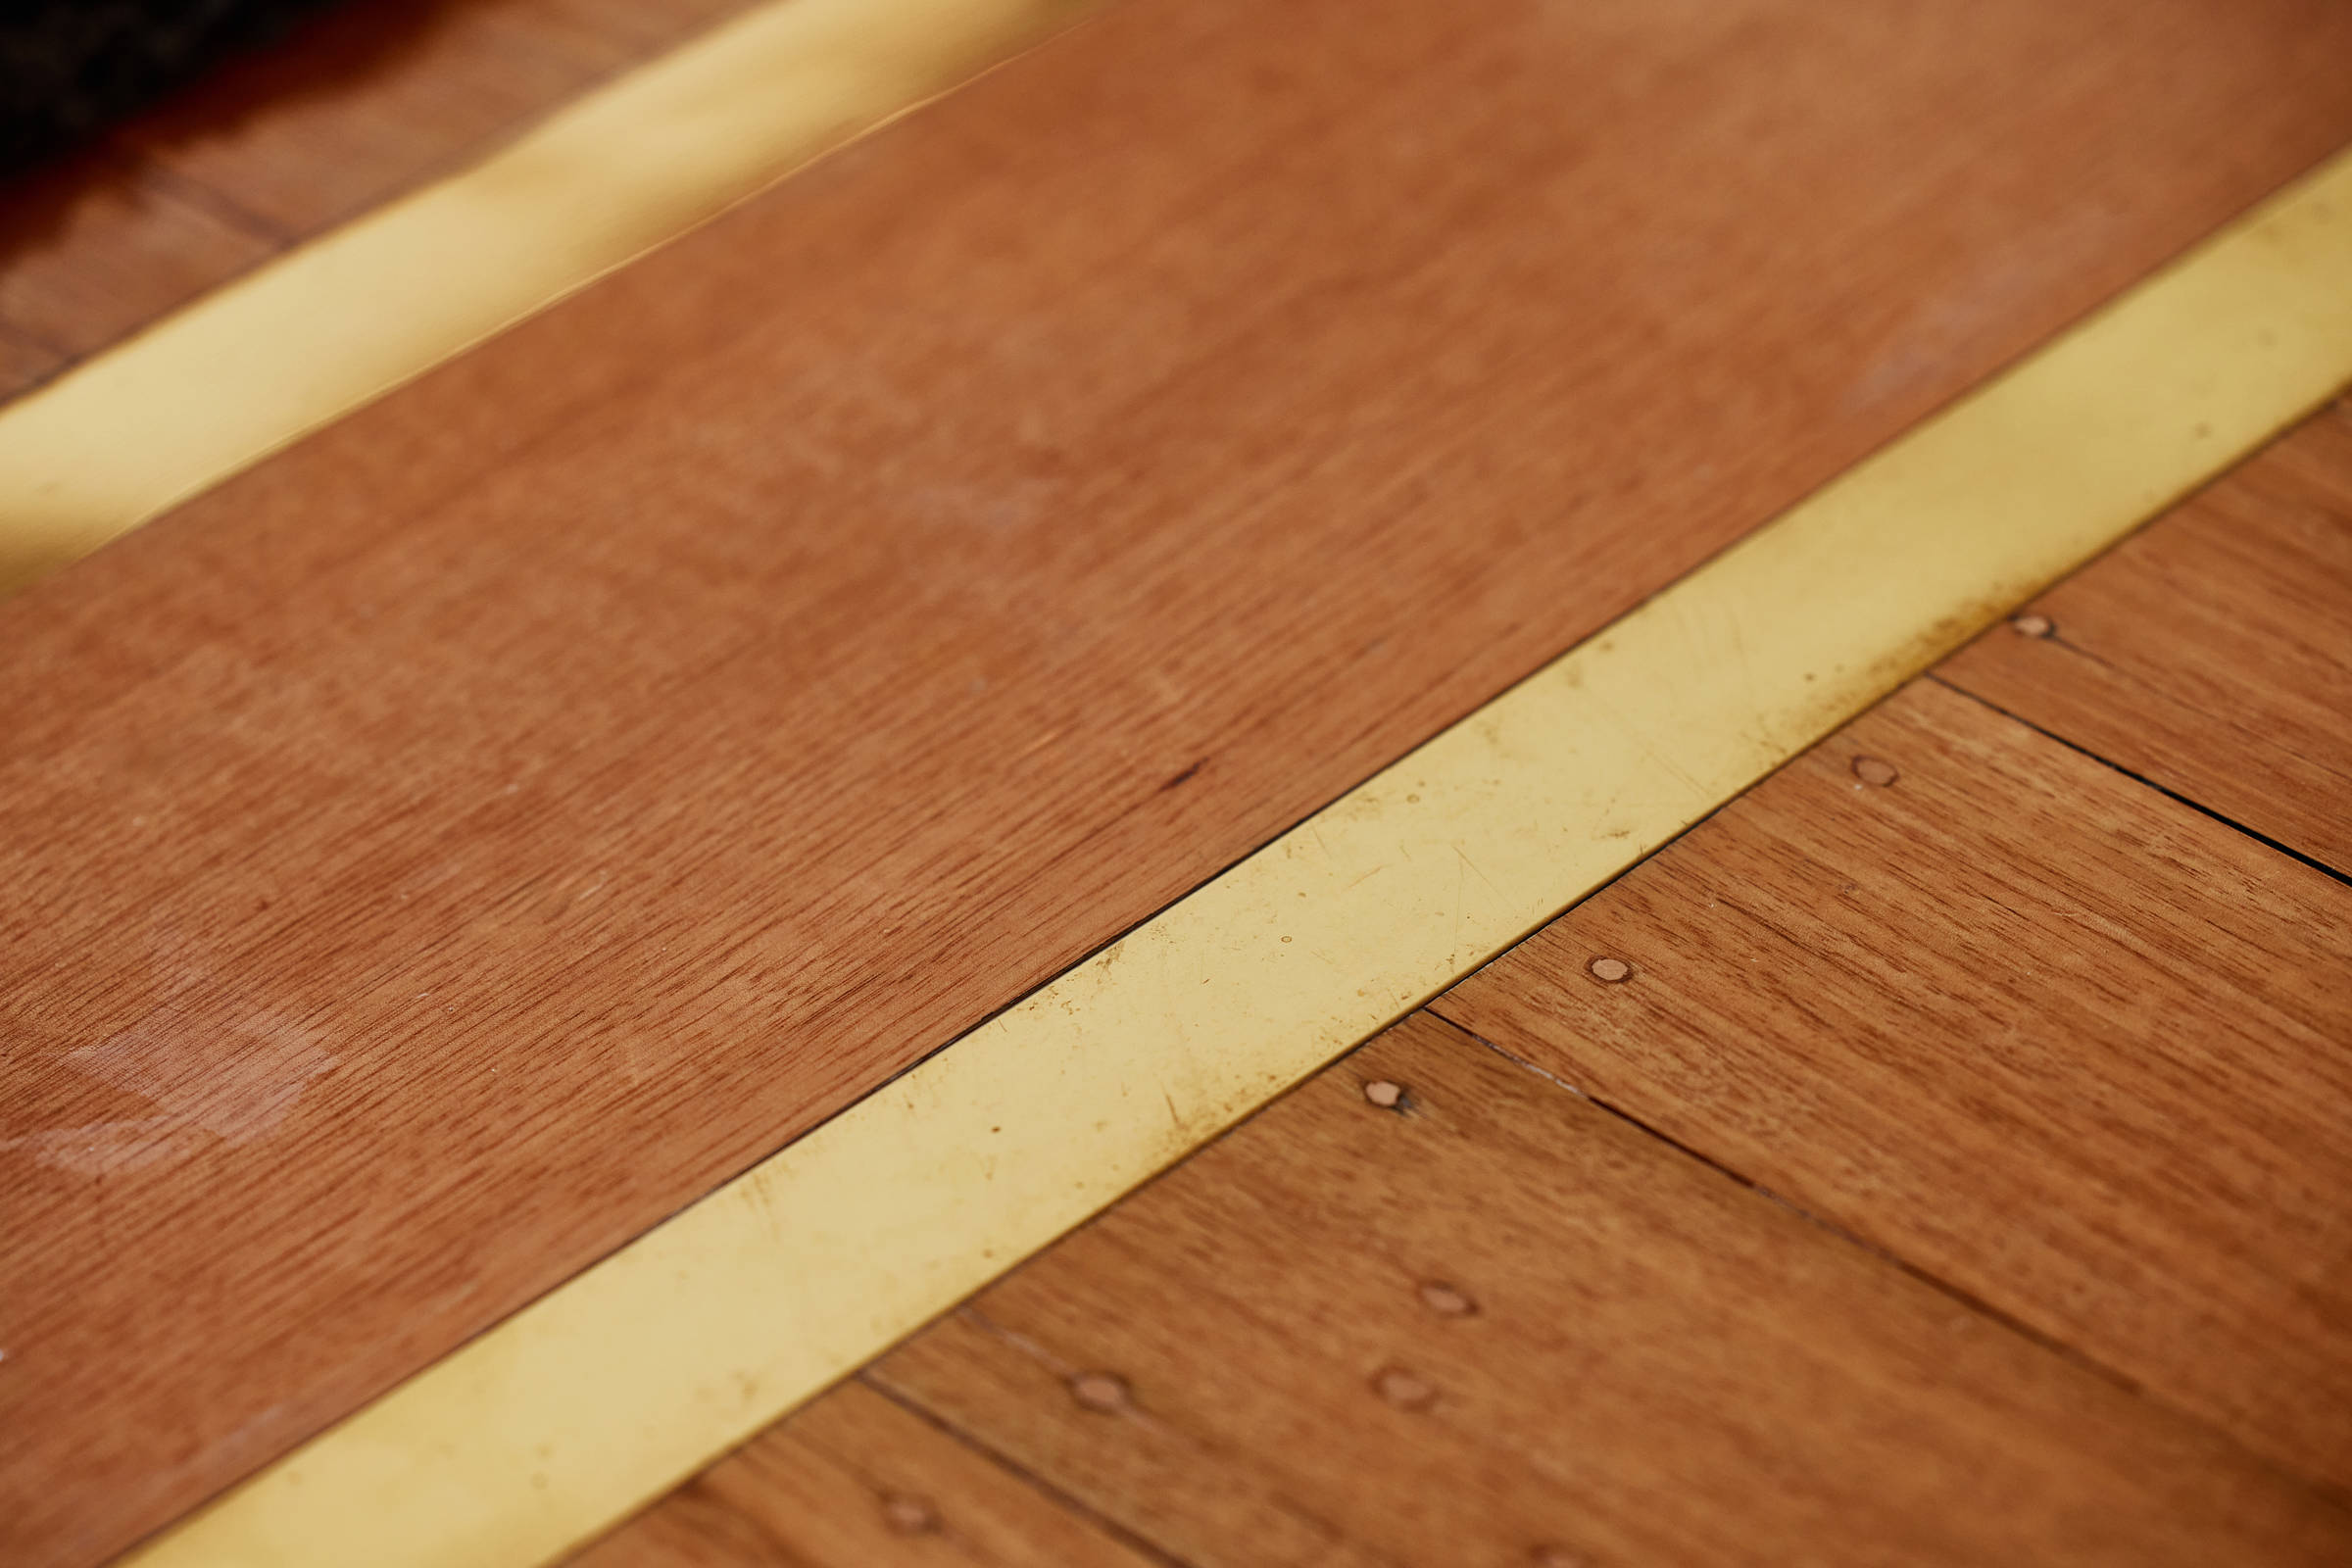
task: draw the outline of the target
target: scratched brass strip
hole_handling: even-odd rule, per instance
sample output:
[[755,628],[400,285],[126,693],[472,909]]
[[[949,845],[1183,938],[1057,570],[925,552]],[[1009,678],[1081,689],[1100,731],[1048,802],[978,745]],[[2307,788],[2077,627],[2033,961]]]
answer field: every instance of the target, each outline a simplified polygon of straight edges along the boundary
[[515,1568],[545,1561],[607,1527],[1559,912],[2020,602],[2219,472],[2352,379],[2352,156],[2348,154],[1260,852],[907,1074],[266,1471],[140,1554],[142,1568],[207,1564]]
[[1084,11],[1088,0],[778,0],[751,11],[563,109],[483,162],[379,209],[241,277],[0,412],[0,596],[59,567],[691,227],[819,155],[960,81]]

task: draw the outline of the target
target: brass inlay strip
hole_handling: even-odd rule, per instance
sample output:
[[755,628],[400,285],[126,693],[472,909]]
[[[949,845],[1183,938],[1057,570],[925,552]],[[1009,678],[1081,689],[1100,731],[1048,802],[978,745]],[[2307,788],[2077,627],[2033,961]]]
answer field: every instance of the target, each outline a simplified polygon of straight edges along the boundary
[[2020,602],[2217,474],[2352,379],[2352,157],[2343,157],[1257,854],[869,1098],[258,1476],[141,1553],[139,1563],[518,1568],[554,1557],[622,1517],[1582,898]]
[[695,225],[821,154],[966,78],[1086,9],[1082,0],[784,0],[759,7],[570,104],[484,161],[286,253],[0,411],[0,596],[70,562]]

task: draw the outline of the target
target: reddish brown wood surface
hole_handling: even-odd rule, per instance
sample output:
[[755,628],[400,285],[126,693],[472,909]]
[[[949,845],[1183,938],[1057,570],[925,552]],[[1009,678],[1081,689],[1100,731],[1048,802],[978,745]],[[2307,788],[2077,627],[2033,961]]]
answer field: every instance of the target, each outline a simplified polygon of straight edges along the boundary
[[322,19],[295,48],[259,53],[199,93],[127,126],[122,139],[154,161],[291,234],[310,234],[370,207],[467,157],[622,68],[662,52],[751,0],[432,0],[425,5],[362,4]]
[[0,397],[32,384],[67,364],[126,335],[182,302],[264,259],[283,243],[284,236],[148,164],[104,147],[0,191],[0,327],[28,350],[0,362]]
[[1807,490],[2352,134],[2352,14],[2278,0],[1920,9],[1768,2],[1698,7],[1186,6],[1140,0],[785,186],[3,608],[0,655],[27,677],[0,693],[6,1040],[1,1182],[0,1553],[31,1563],[85,1563],[173,1514],[565,1276],[1248,850]]
[[[2233,1469],[2258,1449],[2339,1504],[2351,1312],[2335,1193],[2352,1167],[2352,1086],[2339,1057],[2352,1029],[2352,892],[1932,682],[1901,695],[1436,1004],[1812,1212],[1997,1306],[2140,1396],[2133,1422],[2234,1432]],[[1611,1197],[1566,1141],[1511,1128],[1483,1078],[1444,1084],[1444,1024],[1400,1029],[1432,1050],[1369,1049],[889,1358],[868,1375],[1189,1563],[1489,1561],[2083,1559],[2147,1550],[2121,1535],[2069,1541],[2061,1516],[2144,1515],[2145,1504],[2099,1497],[2055,1401],[2002,1401],[2024,1434],[1971,1434],[2034,1473],[1995,1507],[1919,1493],[1912,1470],[1970,1469],[1943,1438],[1861,1441],[1886,1378],[1790,1377],[1805,1396],[1781,1409],[1790,1343],[1842,1357],[1855,1309],[1790,1300],[1788,1279],[1822,1282],[1814,1266],[1736,1279],[1721,1259],[1752,1255],[1704,1229],[1710,1204],[1642,1173],[1688,1164],[1653,1138],[1609,1174],[1705,1260],[1675,1268],[1645,1226],[1564,1222]],[[1775,1510],[1699,1471],[1723,1431],[1764,1428],[1784,1469],[1911,1499],[1919,1517],[1824,1505],[1776,1543]],[[2271,1561],[2277,1554],[2229,1524],[2207,1541],[2170,1540],[2189,1559]],[[1394,1084],[1410,1136],[1360,1138],[1366,1083]],[[1419,1425],[1369,1421],[1365,1387],[1433,1400]],[[760,1496],[802,1495],[808,1467],[794,1462],[746,1483]],[[1598,1494],[1648,1532],[1629,1540],[1581,1503]],[[1648,1421],[1607,1424],[1642,1379]],[[1965,1541],[1986,1510],[2014,1535]],[[815,1511],[861,1520],[857,1502],[815,1502]]]
[[860,1568],[905,1564],[912,1568],[1148,1568],[1163,1560],[1137,1547],[988,1454],[862,1383],[852,1382],[771,1429],[573,1560],[581,1568]]
[[[2338,1562],[2352,1547],[2352,1516],[2188,1419],[2137,1396],[1423,1014],[1369,1046],[879,1363],[878,1381],[1196,1568],[1396,1564]],[[1375,1109],[1362,1090],[1380,1080],[1404,1090],[1401,1110]]]
[[[2286,1470],[2352,1492],[2352,889],[1931,681],[1912,687],[1433,1005],[1438,1011],[1676,1140],[2117,1372],[2157,1400],[2196,1412]],[[1604,985],[1588,970],[1602,956],[1632,965],[1631,979]],[[1884,787],[1857,778],[1855,759],[1873,758],[1900,775]]]
[[2341,872],[2352,873],[2352,407],[2340,404],[2035,603],[1945,664],[1943,679]]
[[473,157],[612,72],[660,52],[748,2],[734,0],[353,0],[110,133],[96,149],[0,187],[0,398],[24,389],[243,271],[273,253]]
[[0,323],[0,385],[9,386],[28,385],[40,378],[63,360],[61,353],[43,341],[18,329]]

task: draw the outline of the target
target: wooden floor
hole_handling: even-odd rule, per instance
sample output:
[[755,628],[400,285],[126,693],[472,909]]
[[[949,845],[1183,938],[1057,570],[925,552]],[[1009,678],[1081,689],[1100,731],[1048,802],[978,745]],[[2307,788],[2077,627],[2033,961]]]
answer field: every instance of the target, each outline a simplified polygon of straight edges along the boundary
[[[2352,1550],[2352,1252],[2340,1197],[2352,1175],[2352,878],[2326,849],[2352,799],[2352,731],[2303,716],[2351,675],[2352,418],[2337,406],[1496,962],[582,1555],[593,1565],[1077,1561],[1261,1564],[1840,1561],[2342,1562]],[[2273,828],[2321,822],[2276,840],[2200,800],[2195,762],[2148,767],[2150,738],[2208,768],[2262,736],[2302,765],[2233,780],[2232,805]]]
[[[99,1562],[528,1300],[1241,856],[1840,470],[2352,136],[2352,18],[2284,1],[1953,8],[1604,5],[1579,10],[1127,3],[0,608],[0,703],[8,1058],[0,1084],[0,1558]],[[591,1549],[590,1561],[1218,1563],[1855,1561],[2343,1562],[2352,1552],[2352,416],[2314,420],[1482,973]],[[727,6],[451,5],[410,25],[363,9],[307,50],[370,62],[250,112],[181,105],[94,155],[0,267],[0,328],[23,387],[274,249],[369,205]]]
[[[678,1563],[1689,1563],[1727,1561],[2337,1563],[2352,1553],[2352,1255],[2339,1198],[2352,1167],[2352,879],[2322,850],[2352,800],[2352,730],[2297,722],[2352,666],[2339,627],[2352,612],[2352,408],[2338,406],[1494,963],[587,1552],[598,1568]],[[2107,758],[2105,732],[2210,760],[2269,735],[2304,768],[2240,784],[2271,823],[2328,823],[2275,842],[2200,801],[2192,773]],[[2248,549],[2215,562],[2222,526]]]
[[86,152],[16,184],[0,207],[0,397],[27,389],[269,257],[460,165],[608,75],[659,53],[744,6],[736,0],[356,0],[114,132]]

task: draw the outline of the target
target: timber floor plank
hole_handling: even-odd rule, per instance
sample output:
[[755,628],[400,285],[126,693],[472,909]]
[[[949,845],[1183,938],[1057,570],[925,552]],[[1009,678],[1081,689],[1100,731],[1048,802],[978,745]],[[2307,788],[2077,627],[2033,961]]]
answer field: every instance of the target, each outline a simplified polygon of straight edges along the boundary
[[[2146,1401],[2207,1427],[2340,1504],[2348,1239],[2333,1200],[2349,1165],[2352,906],[2330,879],[1966,699],[1922,681],[1438,1003],[1560,1083],[1629,1115],[2002,1314]],[[1835,1543],[1807,1524],[1800,1548],[1750,1536],[1745,1506],[1727,1510],[1732,1544],[1544,1535],[1550,1496],[1622,1492],[1621,1478],[1489,1483],[1546,1502],[1505,1528],[1528,1545],[1476,1538],[1431,1557],[1426,1542],[1365,1540],[1353,1526],[1418,1496],[1457,1492],[1445,1443],[1412,1436],[1348,1448],[1362,1388],[1346,1377],[1262,1368],[1349,1360],[1378,1393],[1391,1367],[1439,1399],[1484,1378],[1622,1461],[1628,1440],[1590,1429],[1583,1369],[1626,1357],[1588,1318],[1596,1298],[1628,1315],[1667,1312],[1564,1260],[1560,1281],[1519,1285],[1511,1310],[1545,1321],[1546,1342],[1500,1335],[1446,1351],[1377,1349],[1354,1319],[1383,1323],[1400,1347],[1492,1313],[1494,1278],[1563,1249],[1544,1228],[1582,1173],[1532,1155],[1522,1181],[1450,1182],[1423,1147],[1348,1153],[1306,1112],[1283,1105],[882,1361],[869,1375],[1191,1562],[1467,1561],[1935,1560],[1911,1538]],[[1431,1079],[1367,1050],[1309,1086],[1337,1123],[1373,1080],[1401,1086],[1407,1122],[1432,1111]],[[1787,1466],[1793,1430],[1844,1462],[1885,1447],[1835,1437],[1857,1413],[1817,1387],[1769,1445]],[[1730,1420],[1769,1420],[1754,1390],[1698,1392],[1659,1380],[1657,1447],[1693,1441],[1674,1416],[1688,1398]],[[1709,1369],[1756,1360],[1735,1333],[1665,1318]],[[1318,1454],[1365,1488],[1339,1510],[1283,1465]],[[1661,1513],[1727,1515],[1720,1487],[1696,1477]],[[2078,1545],[2040,1537],[2006,1544],[2029,1560],[2085,1560]],[[1545,1403],[1544,1360],[1576,1367],[1575,1396]],[[2269,1560],[2253,1542],[2188,1547],[2218,1562]],[[1142,1430],[1102,1441],[1104,1406]],[[1590,966],[1612,957],[1631,971],[1610,981]]]
[[132,333],[171,310],[273,254],[288,237],[224,206],[116,148],[101,148],[15,181],[0,201],[0,325],[24,348],[0,363],[0,398],[31,386],[67,365]]
[[1181,6],[1138,0],[870,139],[0,608],[0,658],[35,676],[0,692],[7,1064],[0,1085],[0,1273],[11,1298],[0,1401],[0,1554],[37,1564],[93,1562],[284,1449],[792,1137],[1415,745],[2352,137],[2352,16],[2276,0],[1922,9],[1758,0],[1717,7]]
[[1941,679],[2338,871],[2352,873],[2352,407],[2339,403],[2106,557],[2044,595],[2006,628],[1995,628],[1940,667]]
[[[201,92],[132,123],[121,139],[155,161],[293,235],[314,233],[396,195],[498,140],[620,69],[655,55],[745,6],[746,0],[441,0],[421,7],[358,6],[326,15],[291,49],[263,52],[241,62]],[[223,104],[252,105],[248,113],[223,112]]]
[[901,1563],[925,1568],[1023,1568],[1034,1563],[1072,1568],[1161,1568],[1165,1560],[1127,1543],[985,1454],[861,1382],[849,1382],[778,1425],[571,1560],[581,1568],[853,1568]]
[[[2352,1549],[2352,1515],[2180,1414],[2156,1405],[1423,1013],[1380,1038],[876,1364],[873,1379],[1190,1564],[1454,1563],[2333,1562]],[[1368,1103],[1365,1087],[1386,1080],[1406,1093],[1396,1110]]]
[[[2352,888],[1932,681],[1915,684],[1433,1004],[1446,1018],[2211,1423],[2289,1471],[2352,1492],[2352,1231],[2342,1200],[2352,1163]],[[1632,970],[1612,984],[1590,967],[1607,958]]]
[[0,399],[20,392],[245,271],[292,242],[314,235],[472,158],[606,76],[659,53],[748,4],[749,0],[354,0],[199,82],[109,134],[96,148],[0,187],[0,327],[41,348],[0,356]]
[[64,360],[64,351],[12,327],[0,325],[0,386],[12,387],[32,384]]

